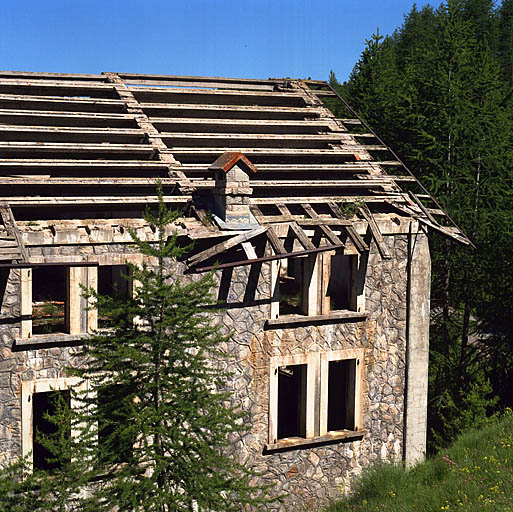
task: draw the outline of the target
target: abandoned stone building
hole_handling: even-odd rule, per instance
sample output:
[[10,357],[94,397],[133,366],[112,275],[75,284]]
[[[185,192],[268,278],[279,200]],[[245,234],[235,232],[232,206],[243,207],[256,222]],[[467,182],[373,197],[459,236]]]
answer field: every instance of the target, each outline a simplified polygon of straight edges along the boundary
[[[32,433],[43,424],[49,395],[75,385],[64,373],[82,339],[103,325],[95,310],[88,309],[80,284],[109,294],[129,263],[142,263],[142,256],[134,251],[127,228],[132,227],[142,239],[154,241],[156,234],[141,217],[145,207],[157,203],[155,179],[162,181],[165,202],[184,213],[172,228],[195,245],[186,261],[172,263],[183,278],[209,270],[217,262],[215,295],[225,309],[215,318],[222,330],[233,334],[228,350],[235,355],[229,385],[234,405],[245,410],[252,428],[233,443],[233,451],[289,497],[282,510],[312,509],[346,490],[360,470],[378,460],[416,462],[425,452],[430,274],[428,229],[467,244],[462,233],[380,139],[353,113],[324,81],[282,79],[255,80],[106,73],[96,75],[0,72],[0,291],[0,462],[5,463],[21,454],[31,454],[32,465],[40,468],[46,460]],[[340,100],[348,115],[337,119],[325,105]]]

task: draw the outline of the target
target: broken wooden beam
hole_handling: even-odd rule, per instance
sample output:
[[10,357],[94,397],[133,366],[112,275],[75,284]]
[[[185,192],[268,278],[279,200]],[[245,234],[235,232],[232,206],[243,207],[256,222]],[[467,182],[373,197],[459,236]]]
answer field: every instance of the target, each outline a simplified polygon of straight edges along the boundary
[[314,245],[302,229],[298,225],[296,222],[292,222],[289,226],[299,242],[303,246],[305,250],[309,250],[316,249]]
[[379,251],[383,259],[390,259],[391,255],[387,247],[383,236],[371,212],[366,205],[358,208],[363,217],[367,220],[369,228],[375,241]]
[[283,243],[274,230],[271,226],[269,226],[267,232],[267,237],[276,255],[277,254],[286,254],[286,250]]
[[186,260],[187,266],[195,265],[207,259],[223,252],[241,243],[249,240],[266,232],[268,227],[260,227],[233,237],[223,242],[219,243],[208,249],[202,251],[192,256]]

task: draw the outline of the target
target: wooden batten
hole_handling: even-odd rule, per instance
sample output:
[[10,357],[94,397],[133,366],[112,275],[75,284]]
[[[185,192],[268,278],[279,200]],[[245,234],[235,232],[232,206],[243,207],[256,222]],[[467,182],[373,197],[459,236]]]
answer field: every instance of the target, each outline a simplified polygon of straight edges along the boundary
[[[403,164],[360,119],[336,117],[325,107],[322,98],[336,95],[324,81],[285,79],[247,79],[126,73],[79,74],[37,73],[0,71],[0,200],[10,204],[17,214],[23,209],[37,218],[37,208],[55,209],[57,218],[65,213],[67,207],[108,209],[108,205],[135,210],[146,203],[155,204],[155,179],[160,178],[165,190],[165,202],[189,206],[184,217],[203,211],[203,223],[208,221],[207,208],[213,208],[219,230],[265,230],[273,251],[281,256],[285,251],[282,240],[284,224],[289,223],[291,232],[305,251],[317,249],[309,237],[315,232],[314,240],[342,248],[344,232],[358,251],[368,250],[367,244],[349,223],[345,224],[329,204],[344,202],[373,203],[373,211],[387,212],[392,203],[401,216],[415,216],[452,237],[454,232],[437,223],[435,215],[445,215],[441,208],[425,208],[419,195],[405,196],[399,187],[399,183],[416,181],[410,173],[385,173],[387,167],[398,168]],[[387,257],[387,250],[377,224],[369,210],[364,210],[370,231],[383,257]],[[237,166],[222,170],[212,164],[226,153],[243,155]],[[239,241],[249,260],[255,260],[255,251],[248,239]],[[0,258],[16,247],[0,243]],[[218,228],[211,226],[208,237]]]

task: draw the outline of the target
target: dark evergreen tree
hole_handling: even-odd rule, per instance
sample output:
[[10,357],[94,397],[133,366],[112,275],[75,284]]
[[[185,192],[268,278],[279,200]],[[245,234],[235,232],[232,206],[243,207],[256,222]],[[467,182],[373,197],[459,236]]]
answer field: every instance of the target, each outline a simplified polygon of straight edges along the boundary
[[212,303],[213,274],[208,274],[199,278],[173,274],[172,267],[191,248],[178,245],[176,236],[167,237],[166,230],[181,214],[167,209],[159,191],[159,208],[156,214],[147,211],[144,218],[157,230],[158,244],[145,242],[132,232],[133,239],[140,252],[150,258],[151,264],[140,267],[132,265],[126,278],[136,286],[133,297],[122,298],[99,295],[91,290],[87,292],[95,302],[101,317],[109,320],[110,329],[89,338],[79,356],[83,363],[68,372],[83,379],[82,389],[72,391],[72,408],[61,401],[54,416],[49,418],[58,428],[54,435],[41,436],[41,442],[53,454],[54,470],[31,475],[30,484],[37,484],[39,499],[15,510],[20,512],[37,511],[131,512],[237,511],[268,502],[266,488],[249,485],[254,473],[225,452],[245,428],[242,414],[230,409],[230,394],[224,391],[228,374],[223,369],[230,357],[217,347],[228,338],[220,334],[205,306]]
[[[498,297],[509,296],[508,269],[498,262],[511,259],[513,243],[511,224],[511,137],[512,127],[511,90],[502,78],[511,59],[510,45],[499,31],[511,38],[511,1],[505,0],[497,11],[492,0],[449,0],[435,10],[428,6],[418,10],[415,6],[405,18],[403,26],[390,37],[370,40],[343,92],[383,138],[394,148],[473,240],[478,249],[473,251],[436,237],[432,241],[434,275],[432,309],[430,384],[430,423],[446,442],[461,429],[478,421],[494,404],[493,394],[500,393],[495,364],[511,373],[511,330],[503,328],[499,331],[494,325],[511,326],[511,310],[501,308],[501,319],[493,309]],[[503,355],[500,363],[485,354],[497,354]],[[481,341],[471,341],[482,332]],[[494,385],[493,393],[488,383],[488,377]]]

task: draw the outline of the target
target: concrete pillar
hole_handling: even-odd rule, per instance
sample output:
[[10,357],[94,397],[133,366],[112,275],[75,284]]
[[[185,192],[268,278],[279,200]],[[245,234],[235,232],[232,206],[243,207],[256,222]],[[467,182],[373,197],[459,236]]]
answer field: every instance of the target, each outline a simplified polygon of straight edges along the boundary
[[426,451],[428,375],[429,351],[430,292],[431,276],[431,265],[427,232],[416,222],[412,222],[410,226],[409,243],[407,317],[406,377],[404,448],[404,460],[407,466],[411,466],[424,459]]

